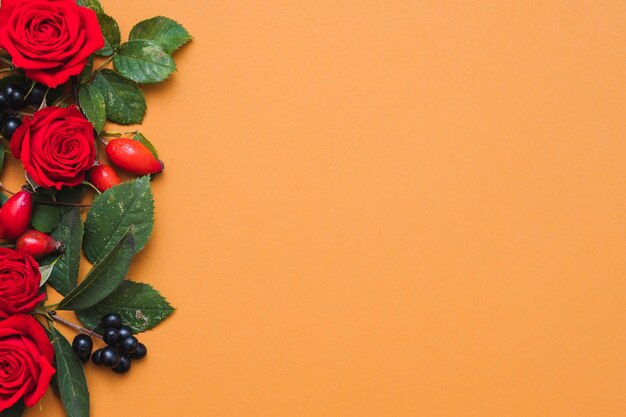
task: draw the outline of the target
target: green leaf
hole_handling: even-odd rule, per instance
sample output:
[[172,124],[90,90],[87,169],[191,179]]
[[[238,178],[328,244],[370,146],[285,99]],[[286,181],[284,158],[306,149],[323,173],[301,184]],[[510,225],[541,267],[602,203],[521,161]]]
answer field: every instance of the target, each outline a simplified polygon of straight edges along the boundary
[[83,247],[87,259],[93,262],[111,249],[129,227],[134,226],[135,238],[135,248],[136,252],[141,250],[149,240],[153,227],[154,206],[152,193],[148,176],[126,182],[111,188],[95,198],[86,219]]
[[16,403],[16,404],[0,413],[0,417],[21,417],[25,409],[25,406],[22,400],[21,400]]
[[5,154],[5,148],[3,144],[1,142],[0,144],[0,172],[2,169],[4,164]]
[[79,76],[79,81],[82,85],[83,84],[89,81],[91,77],[93,71],[94,63],[94,59],[93,55],[90,55],[86,64],[83,70]]
[[[83,224],[78,209],[73,209],[64,215],[59,224],[52,234],[55,239],[63,243],[65,247],[63,254],[54,266],[48,283],[62,295],[66,295],[77,286],[83,233]],[[41,261],[40,265],[49,265],[55,261],[56,256],[48,256]]]
[[49,279],[53,270],[55,265],[61,257],[62,256],[58,256],[53,262],[48,265],[40,266],[39,268],[41,276],[40,285],[41,288]]
[[49,337],[52,343],[55,353],[54,366],[56,370],[54,377],[54,382],[57,386],[67,417],[89,417],[90,411],[90,404],[89,393],[82,363],[70,344],[64,336],[57,330],[53,326],[49,331]]
[[33,228],[44,233],[48,233],[55,229],[59,223],[62,215],[68,210],[64,207],[51,206],[36,204],[33,209],[31,224]]
[[174,310],[174,309],[161,294],[148,284],[129,281],[124,281],[117,289],[106,298],[89,309],[78,311],[77,315],[82,322],[89,328],[96,328],[101,318],[106,314],[113,312],[120,314],[124,323],[132,327],[135,332],[142,332],[151,329],[167,318]]
[[91,84],[84,84],[80,86],[78,94],[79,102],[81,109],[87,118],[93,125],[96,131],[100,132],[103,128],[106,121],[106,106],[102,92]]
[[129,39],[134,40],[140,39],[152,41],[161,46],[165,52],[170,54],[193,38],[186,29],[179,23],[171,19],[160,16],[159,16],[140,22],[133,27],[130,33]]
[[65,297],[58,305],[58,309],[63,310],[80,310],[88,308],[96,304],[113,292],[124,280],[134,253],[134,234],[131,226],[111,249],[99,258],[81,283],[69,293]]
[[102,69],[96,76],[92,84],[100,90],[104,97],[106,108],[107,117],[112,121],[124,125],[141,123],[146,111],[146,102],[143,94],[136,84],[131,81],[126,79],[109,69]]
[[115,19],[108,15],[102,12],[98,12],[97,17],[105,42],[105,46],[95,53],[99,56],[111,56],[120,45],[121,37],[119,26]]
[[160,159],[157,151],[153,144],[142,134],[141,133],[137,133],[133,138],[135,140],[140,142],[146,146],[152,153],[155,157],[156,159]]
[[147,40],[132,40],[122,45],[113,60],[116,70],[122,75],[138,83],[154,83],[162,81],[166,79],[177,69],[173,58],[155,43]]
[[77,3],[79,6],[86,7],[93,10],[97,13],[103,13],[104,11],[99,1],[97,0],[77,0]]

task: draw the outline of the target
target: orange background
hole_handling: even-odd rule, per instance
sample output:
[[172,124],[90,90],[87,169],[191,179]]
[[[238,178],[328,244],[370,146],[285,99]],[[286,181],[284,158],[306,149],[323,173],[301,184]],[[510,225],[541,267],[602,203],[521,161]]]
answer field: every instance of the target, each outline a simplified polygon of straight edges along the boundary
[[[137,20],[161,14],[183,21],[196,40],[175,56],[181,71],[164,85],[146,89],[150,109],[142,131],[156,144],[167,164],[166,174],[156,181],[157,223],[153,240],[138,258],[129,276],[156,285],[179,310],[164,325],[142,337],[150,349],[150,358],[123,377],[88,366],[93,416],[190,417],[418,417],[567,417],[626,417],[626,58],[626,3],[622,1],[415,1],[331,0],[299,1],[103,0],[106,10],[119,20],[125,34]],[[61,417],[59,402],[50,394],[26,416]]]

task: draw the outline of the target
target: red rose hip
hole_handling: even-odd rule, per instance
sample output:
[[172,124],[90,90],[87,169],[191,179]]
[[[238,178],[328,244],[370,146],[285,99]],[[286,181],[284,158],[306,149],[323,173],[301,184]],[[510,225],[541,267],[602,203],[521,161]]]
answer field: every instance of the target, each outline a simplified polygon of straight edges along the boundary
[[91,183],[101,192],[103,192],[114,186],[118,185],[121,183],[120,179],[114,169],[110,165],[104,164],[100,164],[95,166],[91,169],[89,174]]
[[154,156],[152,152],[141,142],[130,139],[123,138],[110,140],[105,148],[107,155],[113,164],[135,175],[142,175],[153,174],[162,172],[164,168],[164,164]]
[[16,242],[16,250],[19,252],[31,255],[33,258],[38,259],[53,253],[62,253],[64,249],[64,245],[47,234],[34,230],[29,230],[18,238]]
[[27,230],[31,220],[32,212],[32,193],[26,190],[22,190],[11,197],[0,209],[0,222],[4,227],[4,238],[10,240],[15,239]]

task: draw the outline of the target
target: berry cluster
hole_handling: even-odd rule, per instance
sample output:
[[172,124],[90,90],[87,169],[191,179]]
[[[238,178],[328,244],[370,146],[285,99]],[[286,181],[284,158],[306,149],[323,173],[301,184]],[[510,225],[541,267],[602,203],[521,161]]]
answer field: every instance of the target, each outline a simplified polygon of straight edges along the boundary
[[80,334],[76,336],[73,342],[73,348],[83,363],[86,363],[90,356],[94,364],[99,366],[101,365],[112,369],[115,373],[122,374],[126,373],[131,369],[131,359],[141,359],[145,357],[147,353],[147,349],[145,345],[140,343],[129,326],[123,324],[119,314],[113,313],[109,313],[102,318],[101,322],[104,328],[103,339],[107,346],[97,350],[91,354],[93,347],[93,341],[87,334]]
[[0,124],[2,133],[5,138],[10,139],[15,131],[22,123],[19,115],[19,111],[27,107],[31,106],[36,109],[40,107],[46,94],[46,87],[39,84],[29,84],[25,85],[7,84],[0,91],[0,111],[2,112],[0,116]]

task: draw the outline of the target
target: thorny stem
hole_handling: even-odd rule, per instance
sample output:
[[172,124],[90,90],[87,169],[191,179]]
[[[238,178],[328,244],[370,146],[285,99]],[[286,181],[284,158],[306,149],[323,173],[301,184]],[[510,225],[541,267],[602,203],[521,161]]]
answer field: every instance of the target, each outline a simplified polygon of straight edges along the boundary
[[95,330],[90,330],[76,324],[68,320],[62,318],[57,315],[56,311],[46,311],[51,319],[71,328],[79,333],[83,333],[90,336],[94,336],[102,340],[104,338],[99,334],[94,331]]

